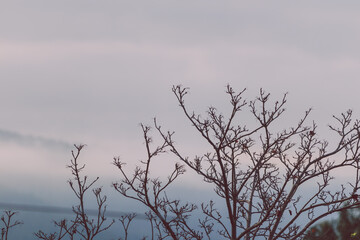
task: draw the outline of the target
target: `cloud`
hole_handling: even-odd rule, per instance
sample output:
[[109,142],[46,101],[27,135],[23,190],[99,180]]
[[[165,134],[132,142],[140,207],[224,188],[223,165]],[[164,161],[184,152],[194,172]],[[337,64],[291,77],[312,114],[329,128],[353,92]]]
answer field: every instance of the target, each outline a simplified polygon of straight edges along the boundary
[[12,131],[11,131],[0,129],[0,141],[5,142],[11,142],[24,146],[28,146],[32,147],[37,146],[44,147],[48,149],[56,149],[69,151],[72,147],[72,144],[69,143],[61,140],[52,139],[48,138],[41,137],[39,136],[25,135]]
[[[73,212],[72,208],[61,207],[45,205],[41,205],[24,204],[8,203],[0,202],[0,209],[22,211],[36,212],[47,213],[68,214],[73,214]],[[106,210],[106,216],[109,217],[120,217],[126,214],[130,214],[127,212]],[[87,215],[92,216],[97,216],[99,210],[95,209],[86,209]],[[136,213],[136,217],[139,219],[146,219],[146,215],[141,213]]]

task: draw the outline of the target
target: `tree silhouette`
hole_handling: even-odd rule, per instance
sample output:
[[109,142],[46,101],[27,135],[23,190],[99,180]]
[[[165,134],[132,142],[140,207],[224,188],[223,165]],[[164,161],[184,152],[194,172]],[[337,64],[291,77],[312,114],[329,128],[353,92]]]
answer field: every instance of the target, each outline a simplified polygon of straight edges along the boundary
[[349,209],[343,210],[339,213],[339,217],[337,219],[330,222],[329,221],[325,221],[315,225],[308,230],[304,239],[305,240],[328,239],[352,240],[360,240],[360,217],[358,213],[360,209]]
[[311,227],[309,231],[307,231],[306,236],[305,234],[304,240],[319,240],[323,239],[330,240],[337,240],[338,238],[333,226],[330,222],[326,221],[324,222],[323,222],[314,227]]
[[354,231],[355,229],[354,222],[352,217],[349,213],[348,211],[341,211],[340,213],[339,220],[337,225],[337,229],[339,233],[341,239],[346,240],[349,238]]
[[[209,107],[204,118],[188,109],[184,101],[189,89],[175,85],[172,90],[186,118],[212,150],[200,156],[190,157],[180,151],[174,140],[175,132],[164,131],[154,118],[154,128],[163,141],[155,145],[150,135],[150,127],[141,125],[145,142],[146,156],[139,166],[130,174],[125,170],[124,163],[120,158],[114,158],[114,164],[120,171],[123,180],[113,183],[114,188],[125,197],[138,201],[149,208],[148,217],[153,227],[152,239],[229,239],[234,240],[249,239],[302,239],[307,229],[319,220],[331,214],[360,205],[357,200],[359,185],[360,124],[358,120],[352,122],[352,110],[333,117],[336,123],[328,128],[336,137],[331,138],[331,144],[318,136],[316,123],[306,124],[311,109],[305,112],[303,117],[294,126],[275,132],[279,118],[284,114],[287,100],[286,94],[278,101],[270,104],[270,95],[261,90],[259,96],[250,102],[243,99],[244,90],[237,93],[228,85],[225,91],[229,97],[232,110],[228,116],[219,113],[215,107]],[[219,199],[211,200],[205,199],[201,206],[189,203],[183,203],[178,199],[173,199],[166,194],[168,187],[184,173],[187,168],[201,176],[206,183],[212,184]],[[162,181],[156,176],[151,175],[152,163],[157,156],[170,151],[179,162],[175,164],[167,179]],[[353,177],[350,182],[342,184],[338,189],[333,190],[334,172],[345,168]],[[194,212],[199,210],[203,214],[196,224],[190,219]],[[242,122],[241,114],[246,114],[245,110],[254,118],[250,123]],[[219,210],[218,206],[226,206],[226,212]],[[329,225],[323,225],[323,229],[329,229]],[[311,182],[311,188],[304,186]]]
[[17,220],[13,221],[13,217],[18,213],[10,210],[6,210],[2,216],[1,217],[1,225],[2,223],[1,232],[1,240],[8,240],[9,230],[18,225],[24,224],[22,223],[24,222]]
[[85,208],[85,197],[89,189],[98,181],[99,177],[89,182],[88,177],[86,176],[81,176],[81,172],[85,169],[85,164],[80,165],[79,160],[80,153],[84,146],[85,145],[74,145],[76,150],[77,151],[72,151],[72,158],[69,165],[67,167],[72,171],[73,179],[68,180],[69,185],[78,200],[78,205],[73,207],[74,219],[70,220],[63,219],[59,221],[54,221],[54,225],[57,227],[58,231],[53,233],[48,234],[40,230],[34,234],[38,239],[51,240],[72,239],[77,239],[76,237],[86,240],[93,240],[96,236],[110,228],[114,222],[113,220],[106,224],[107,219],[105,215],[106,211],[106,204],[107,197],[102,195],[102,188],[94,188],[92,191],[95,197],[97,205],[97,214],[95,218],[89,217]]

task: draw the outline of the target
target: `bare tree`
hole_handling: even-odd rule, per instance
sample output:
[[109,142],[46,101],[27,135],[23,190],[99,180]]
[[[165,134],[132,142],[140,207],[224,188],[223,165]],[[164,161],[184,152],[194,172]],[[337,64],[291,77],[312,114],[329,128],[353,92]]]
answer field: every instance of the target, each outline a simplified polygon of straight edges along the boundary
[[75,218],[69,222],[65,219],[58,222],[56,220],[54,223],[59,230],[54,233],[47,234],[41,231],[39,231],[34,235],[40,239],[49,240],[60,240],[64,238],[73,240],[76,235],[78,235],[87,240],[92,240],[100,233],[105,231],[111,227],[115,221],[115,219],[105,224],[107,218],[105,217],[106,209],[105,203],[108,197],[101,195],[102,188],[96,188],[92,190],[96,200],[97,206],[97,213],[95,218],[90,218],[85,209],[85,196],[88,190],[98,181],[99,177],[89,182],[87,176],[82,177],[80,174],[85,167],[85,164],[79,166],[79,159],[80,153],[84,146],[85,145],[75,145],[76,152],[72,151],[72,155],[71,164],[67,166],[71,171],[74,178],[68,181],[69,185],[76,196],[79,202],[78,206],[73,207],[73,213],[75,214]]
[[[184,237],[189,238],[189,236],[199,238],[196,231],[190,228],[186,221],[189,215],[197,207],[192,204],[179,205],[179,200],[169,200],[164,191],[179,175],[183,174],[185,170],[183,165],[175,164],[174,168],[164,183],[157,178],[150,178],[150,165],[153,158],[166,151],[165,149],[170,145],[165,141],[153,150],[150,146],[152,140],[149,136],[149,127],[141,125],[143,131],[147,154],[147,159],[143,163],[146,169],[136,168],[133,176],[129,177],[126,174],[123,168],[123,164],[119,158],[114,158],[114,163],[125,177],[121,183],[114,183],[113,185],[116,190],[127,197],[138,201],[149,207],[151,211],[148,216],[153,221],[150,222],[155,224],[154,228],[158,229],[158,238],[163,239],[170,237],[173,239],[177,239],[181,235],[185,235]],[[132,196],[128,193],[132,191]],[[162,228],[166,231],[161,231]]]
[[[152,239],[229,239],[234,240],[247,239],[302,239],[305,231],[318,220],[336,212],[359,206],[359,182],[360,126],[358,120],[352,122],[352,111],[348,111],[338,116],[334,116],[335,125],[329,125],[329,129],[335,136],[330,142],[320,139],[315,122],[307,126],[306,121],[312,109],[305,111],[304,115],[294,126],[279,132],[275,131],[279,119],[284,113],[287,100],[286,94],[279,100],[270,105],[270,95],[261,90],[259,96],[252,101],[243,100],[244,90],[237,93],[229,85],[225,90],[229,97],[232,110],[227,118],[213,107],[209,107],[205,118],[188,110],[185,104],[185,97],[189,90],[180,86],[174,86],[172,90],[183,112],[195,129],[207,143],[212,151],[191,158],[183,154],[175,144],[174,132],[164,131],[155,120],[153,125],[162,138],[162,143],[154,147],[152,139],[149,135],[150,127],[142,125],[147,155],[142,167],[137,167],[132,175],[125,172],[123,162],[118,158],[113,159],[120,172],[123,180],[113,184],[114,188],[124,196],[140,202],[149,208],[149,220],[156,232],[156,236],[152,235]],[[196,204],[182,203],[178,200],[171,200],[164,191],[184,172],[186,167],[202,176],[205,182],[212,184],[219,199],[204,202],[199,209],[203,215],[196,225],[190,223],[189,218],[197,208]],[[165,182],[150,176],[152,162],[155,157],[170,150],[183,165],[177,163]],[[342,169],[348,171],[352,180],[335,188],[334,173]],[[240,122],[239,113],[246,111],[254,118],[251,124]],[[227,206],[225,212],[218,210],[219,204]]]
[[[121,216],[119,219],[120,222],[123,228],[124,232],[124,240],[128,240],[129,228],[131,223],[134,219],[136,216],[136,214],[134,213],[129,213],[131,214],[126,214]],[[121,237],[119,240],[123,240]]]
[[10,229],[18,225],[24,224],[21,221],[17,220],[13,221],[12,218],[18,213],[10,210],[6,210],[2,216],[1,217],[1,221],[3,226],[1,229],[1,240],[8,240],[8,236]]
[[77,225],[76,226],[76,221],[70,221],[70,225],[68,221],[69,220],[63,219],[59,221],[54,221],[54,224],[58,230],[57,232],[51,233],[48,234],[40,230],[34,234],[38,239],[49,240],[60,240],[66,237],[67,237],[67,239],[73,240],[75,235],[77,231],[76,229]]

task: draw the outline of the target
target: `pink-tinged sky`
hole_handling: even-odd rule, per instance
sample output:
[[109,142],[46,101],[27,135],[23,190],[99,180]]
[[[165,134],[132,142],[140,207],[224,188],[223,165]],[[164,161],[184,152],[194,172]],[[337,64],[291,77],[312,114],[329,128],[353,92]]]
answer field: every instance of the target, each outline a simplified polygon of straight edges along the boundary
[[[160,0],[156,1],[64,0],[60,1],[34,0],[8,0],[0,4],[0,177],[0,190],[7,195],[5,199],[20,202],[37,200],[45,203],[61,205],[71,193],[65,182],[71,176],[65,166],[70,161],[70,151],[72,143],[87,143],[82,159],[87,162],[89,176],[101,176],[103,186],[108,187],[118,177],[116,169],[110,164],[113,157],[119,155],[133,167],[144,155],[145,151],[139,122],[151,124],[153,117],[157,117],[163,127],[178,132],[175,138],[185,153],[200,154],[201,142],[185,119],[171,91],[172,84],[181,84],[192,89],[188,99],[189,107],[204,112],[208,106],[213,105],[226,113],[228,100],[224,93],[227,82],[239,91],[245,87],[249,89],[245,95],[251,100],[262,87],[273,94],[274,98],[281,98],[283,93],[289,92],[288,116],[280,124],[291,126],[309,106],[315,109],[310,119],[315,119],[324,130],[331,120],[331,116],[352,108],[356,117],[360,117],[359,95],[360,81],[360,3],[356,1],[240,1],[215,1],[211,0],[181,1]],[[154,173],[164,175],[167,170],[168,163],[155,169]],[[191,176],[187,174],[182,183],[194,182]],[[251,121],[245,114],[244,120]]]

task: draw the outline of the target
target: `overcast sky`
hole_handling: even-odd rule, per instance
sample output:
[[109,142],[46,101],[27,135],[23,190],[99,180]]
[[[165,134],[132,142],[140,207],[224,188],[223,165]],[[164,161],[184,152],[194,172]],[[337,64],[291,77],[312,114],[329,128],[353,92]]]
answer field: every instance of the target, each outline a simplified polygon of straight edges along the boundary
[[[102,185],[108,186],[116,179],[117,171],[111,164],[113,157],[120,155],[123,160],[135,164],[145,153],[141,130],[138,123],[151,124],[153,116],[167,129],[175,130],[182,148],[190,153],[196,152],[199,138],[194,138],[194,131],[184,117],[171,91],[172,85],[181,84],[191,88],[188,103],[190,108],[204,112],[209,105],[215,105],[221,112],[227,102],[225,87],[228,83],[237,90],[248,89],[244,96],[253,99],[261,87],[273,94],[273,98],[281,98],[283,93],[289,92],[289,119],[296,120],[309,106],[314,108],[313,118],[321,127],[331,122],[331,116],[351,108],[359,119],[360,31],[360,1],[215,1],[211,0],[177,1],[166,0],[150,1],[73,0],[49,1],[8,0],[0,2],[0,165],[0,187],[3,201],[27,202],[36,201],[60,205],[70,192],[65,182],[70,176],[65,166],[69,163],[71,146],[75,143],[87,144],[82,160],[87,161],[87,174],[94,176],[99,175],[103,180]],[[160,175],[167,171],[165,167],[153,170]]]

